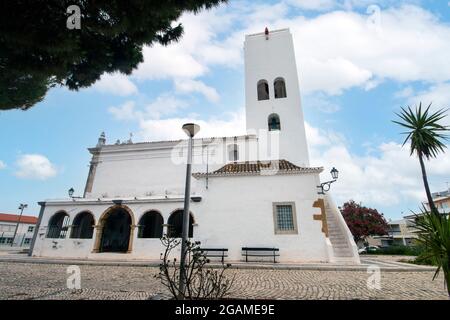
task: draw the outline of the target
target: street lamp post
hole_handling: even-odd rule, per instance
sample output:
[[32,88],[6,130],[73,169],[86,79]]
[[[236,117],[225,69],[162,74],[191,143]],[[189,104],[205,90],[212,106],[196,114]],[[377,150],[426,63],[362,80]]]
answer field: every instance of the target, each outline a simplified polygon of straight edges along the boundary
[[317,186],[319,195],[320,194],[325,194],[325,192],[329,191],[332,183],[336,182],[338,178],[339,171],[335,168],[333,167],[331,171],[330,172],[331,175],[333,180],[332,180],[322,183],[318,186]]
[[27,208],[28,205],[26,204],[20,204],[18,209],[21,210],[20,213],[18,221],[16,225],[16,226],[13,238],[11,243],[11,247],[13,246],[15,238],[17,234],[18,229],[22,215],[24,209]]
[[180,263],[180,271],[179,284],[180,298],[183,298],[185,289],[186,275],[185,269],[186,265],[185,262],[187,254],[187,244],[189,229],[189,220],[190,216],[189,212],[190,196],[191,168],[192,164],[192,148],[193,138],[200,129],[198,125],[192,123],[188,123],[183,125],[182,130],[187,134],[189,138],[188,143],[188,152],[186,172],[185,194],[184,203],[184,207],[182,223],[182,241]]

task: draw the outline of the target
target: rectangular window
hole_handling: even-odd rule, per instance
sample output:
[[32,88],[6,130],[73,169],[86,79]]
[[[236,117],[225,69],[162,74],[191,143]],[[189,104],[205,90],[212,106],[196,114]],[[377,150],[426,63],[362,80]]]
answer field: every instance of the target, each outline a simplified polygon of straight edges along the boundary
[[7,242],[5,243],[9,244],[12,244],[13,240],[13,238],[6,238]]
[[31,240],[31,238],[26,238],[24,241],[24,243],[25,245],[30,244]]
[[28,232],[33,232],[34,230],[34,226],[29,226],[28,228]]
[[273,203],[273,208],[274,224],[275,234],[298,234],[296,217],[295,202],[284,202],[282,203]]
[[0,231],[3,232],[13,232],[15,229],[15,225],[2,224],[1,226],[0,224]]
[[0,238],[0,244],[5,244],[6,242],[6,238]]

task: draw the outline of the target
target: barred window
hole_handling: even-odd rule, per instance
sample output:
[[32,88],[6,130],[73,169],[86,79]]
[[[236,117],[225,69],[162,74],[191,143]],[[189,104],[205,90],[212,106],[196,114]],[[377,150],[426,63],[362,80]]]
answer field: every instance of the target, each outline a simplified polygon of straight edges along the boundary
[[278,229],[283,231],[286,230],[294,230],[294,226],[292,212],[292,207],[289,205],[280,205],[278,206],[277,207],[277,219]]
[[273,203],[274,209],[274,225],[276,234],[297,234],[297,226],[295,208],[295,203]]

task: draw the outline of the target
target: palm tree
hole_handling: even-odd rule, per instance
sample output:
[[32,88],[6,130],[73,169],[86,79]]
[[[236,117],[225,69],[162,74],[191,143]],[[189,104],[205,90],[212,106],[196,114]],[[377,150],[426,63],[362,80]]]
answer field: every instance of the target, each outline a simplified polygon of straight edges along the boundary
[[427,249],[418,257],[417,261],[431,261],[437,268],[433,278],[434,281],[442,269],[444,277],[444,279],[449,297],[450,297],[450,215],[439,215],[439,213],[435,214],[428,212],[424,207],[420,215],[416,215],[414,226],[418,233],[418,237],[417,241]]
[[430,114],[431,103],[423,112],[421,102],[414,112],[409,106],[407,109],[403,108],[401,112],[396,114],[400,119],[400,121],[392,121],[408,129],[408,130],[402,134],[407,134],[403,146],[410,140],[410,155],[417,154],[421,166],[422,176],[428,202],[431,212],[437,213],[436,207],[432,198],[428,182],[424,159],[435,158],[440,152],[444,152],[446,146],[442,141],[449,139],[445,132],[449,131],[449,127],[438,123],[441,120],[446,117],[447,110],[441,109]]

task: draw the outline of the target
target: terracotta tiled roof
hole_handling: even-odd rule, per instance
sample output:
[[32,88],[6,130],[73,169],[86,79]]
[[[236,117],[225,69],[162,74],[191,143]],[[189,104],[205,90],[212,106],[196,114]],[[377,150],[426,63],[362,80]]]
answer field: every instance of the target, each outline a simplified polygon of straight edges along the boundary
[[301,167],[297,166],[286,160],[274,160],[268,161],[235,162],[227,164],[219,169],[208,174],[206,173],[194,173],[193,176],[197,178],[209,176],[241,175],[255,175],[269,173],[277,174],[298,173],[319,173],[323,171],[323,167]]
[[[8,214],[0,213],[0,222],[18,222],[19,218],[19,215],[13,214]],[[33,216],[22,215],[20,218],[20,222],[23,223],[32,224],[36,224],[38,220],[38,218]]]

